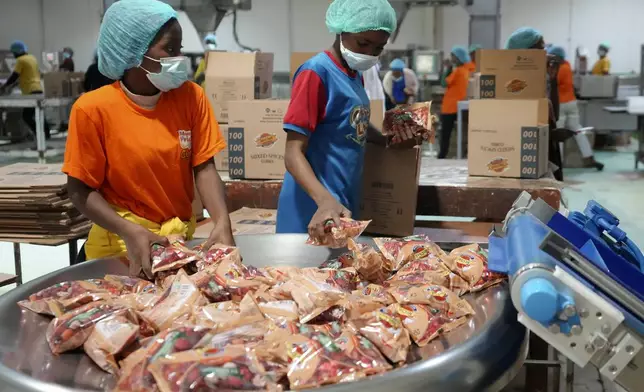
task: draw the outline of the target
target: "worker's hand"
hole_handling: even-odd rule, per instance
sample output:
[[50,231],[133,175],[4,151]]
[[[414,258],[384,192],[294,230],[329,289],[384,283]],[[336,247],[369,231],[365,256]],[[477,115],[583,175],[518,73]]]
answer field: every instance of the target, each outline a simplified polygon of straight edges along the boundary
[[[414,134],[410,128],[406,127],[395,127],[393,134],[389,136],[387,146],[396,147],[397,149],[400,145],[404,144],[408,146],[418,144],[418,137]],[[410,148],[408,147],[401,147],[404,148]]]
[[141,226],[132,224],[122,237],[125,243],[127,250],[129,262],[129,274],[133,277],[138,277],[143,275],[149,279],[153,279],[151,260],[151,246],[154,244],[169,245],[167,238],[162,237],[153,233]]
[[318,209],[310,221],[308,228],[308,232],[311,238],[323,238],[325,234],[324,228],[326,223],[331,220],[333,221],[335,225],[339,227],[341,225],[340,218],[351,218],[351,212],[336,200],[331,197],[329,199],[318,206]]
[[408,96],[414,96],[415,94],[413,89],[409,87],[405,87],[403,91]]
[[220,244],[230,246],[236,246],[235,241],[232,232],[230,221],[227,219],[222,219],[217,222],[212,230],[208,239],[203,245],[203,249],[207,251],[211,247],[216,244]]

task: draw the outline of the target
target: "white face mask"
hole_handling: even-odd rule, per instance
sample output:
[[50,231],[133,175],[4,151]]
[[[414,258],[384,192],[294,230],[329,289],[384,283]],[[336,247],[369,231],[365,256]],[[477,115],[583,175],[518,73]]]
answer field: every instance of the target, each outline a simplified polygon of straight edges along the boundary
[[607,55],[607,51],[603,50],[599,50],[598,52],[599,56],[601,56],[602,57]]
[[206,51],[215,51],[217,47],[217,45],[212,43],[208,43],[210,44],[206,44]]
[[144,56],[146,58],[161,64],[161,71],[158,73],[153,73],[142,67],[141,68],[147,72],[147,77],[154,86],[161,91],[166,92],[179,87],[188,80],[189,68],[190,68],[189,59],[184,56],[168,57],[159,59],[159,60]]
[[354,53],[346,48],[341,41],[340,46],[342,56],[352,70],[359,71],[367,71],[378,63],[380,57],[376,56],[365,55],[358,53]]

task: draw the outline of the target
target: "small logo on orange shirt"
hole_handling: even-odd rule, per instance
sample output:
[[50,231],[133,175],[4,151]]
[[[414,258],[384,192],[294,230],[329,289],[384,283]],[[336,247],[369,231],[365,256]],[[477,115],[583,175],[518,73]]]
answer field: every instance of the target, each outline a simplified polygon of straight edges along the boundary
[[191,155],[192,141],[191,134],[191,130],[179,130],[178,133],[179,137],[179,141],[181,149],[181,159],[189,159]]

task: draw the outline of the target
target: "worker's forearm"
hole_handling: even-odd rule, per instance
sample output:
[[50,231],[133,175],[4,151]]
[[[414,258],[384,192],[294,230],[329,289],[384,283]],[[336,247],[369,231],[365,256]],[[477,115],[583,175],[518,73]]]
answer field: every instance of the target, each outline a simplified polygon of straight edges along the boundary
[[114,210],[106,201],[100,193],[84,184],[79,180],[68,177],[68,190],[71,200],[74,205],[83,215],[94,223],[110,232],[114,233],[121,237],[125,236],[129,230],[137,225],[128,221],[119,216]]
[[11,86],[17,82],[20,75],[15,72],[13,72],[2,87],[2,88],[6,88]]
[[197,190],[201,198],[202,203],[215,223],[230,226],[230,221],[226,201],[224,185],[213,161],[210,160],[205,163],[196,167],[194,171]]
[[320,182],[317,178],[303,152],[299,150],[295,149],[290,150],[287,148],[285,159],[286,168],[295,180],[316,203],[318,206],[333,197],[325,187]]

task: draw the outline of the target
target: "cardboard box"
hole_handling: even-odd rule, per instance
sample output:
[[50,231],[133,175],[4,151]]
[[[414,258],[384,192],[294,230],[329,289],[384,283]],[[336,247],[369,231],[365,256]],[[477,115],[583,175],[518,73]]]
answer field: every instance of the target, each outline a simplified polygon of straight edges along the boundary
[[228,102],[242,100],[267,99],[271,97],[272,93],[273,61],[274,57],[272,53],[242,53],[220,52],[208,52],[208,60],[205,79],[206,85],[206,91],[217,119],[221,123],[229,123]]
[[531,50],[479,50],[476,55],[477,71],[473,76],[474,80],[473,98],[478,99],[537,99],[546,98],[547,68],[546,51],[533,49]]
[[230,214],[231,223],[234,235],[263,234],[274,234],[276,230],[276,222],[277,210],[262,209],[256,209],[244,207]]
[[313,57],[318,54],[316,52],[292,52],[290,60],[290,80],[292,84],[294,76],[300,66]]
[[617,95],[619,79],[616,75],[581,75],[577,80],[577,86],[578,93],[581,98],[615,98]]
[[44,93],[46,98],[66,97],[70,96],[71,92],[70,85],[70,72],[50,72],[48,73],[44,73],[42,78],[44,87]]
[[549,135],[548,122],[549,107],[547,98],[538,100],[470,100],[468,138],[469,142],[468,161],[469,174],[475,176],[484,176],[537,179],[548,173],[548,139]]
[[70,97],[77,97],[81,95],[84,91],[84,85],[83,87],[84,82],[85,74],[80,72],[73,72],[69,74],[70,88]]
[[215,164],[218,171],[228,173],[229,169],[229,155],[228,151],[229,147],[228,146],[229,142],[228,135],[229,126],[226,124],[218,124],[223,138],[226,143],[226,148],[215,156]]
[[283,129],[283,119],[289,104],[288,100],[257,100],[253,101],[234,101],[229,103],[230,120],[229,127],[229,174],[232,179],[283,179],[285,172],[284,158],[286,142],[286,133]]
[[[275,234],[276,230],[276,219],[277,211],[268,209],[257,209],[244,207],[234,212],[230,213],[230,217],[232,229],[234,235],[246,235],[269,234]],[[215,225],[211,220],[197,227],[194,238],[208,238]]]
[[418,181],[420,169],[420,153],[418,148],[405,150],[401,149],[390,149],[372,144],[367,144],[365,156],[363,182],[363,193],[362,197],[360,219],[368,219],[373,220],[367,229],[368,233],[391,236],[407,236],[413,234],[415,221],[418,191]]

